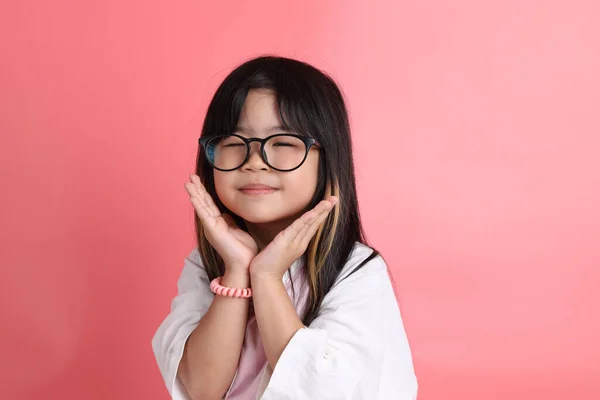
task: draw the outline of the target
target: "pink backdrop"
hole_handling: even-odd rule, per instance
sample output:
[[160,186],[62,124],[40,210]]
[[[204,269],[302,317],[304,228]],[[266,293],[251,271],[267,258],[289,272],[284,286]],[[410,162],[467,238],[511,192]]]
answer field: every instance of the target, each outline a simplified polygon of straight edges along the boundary
[[183,186],[193,165],[203,115],[212,92],[230,69],[251,56],[271,51],[311,61],[334,75],[346,92],[352,117],[362,211],[370,240],[382,251],[393,269],[420,382],[420,400],[437,399],[600,399],[600,293],[600,160],[599,2],[593,1],[399,1],[260,2],[79,1],[5,1],[0,12],[0,48],[1,264],[0,397],[8,399],[167,399],[167,394],[152,355],[150,339],[167,311],[184,258],[194,245],[192,210]]

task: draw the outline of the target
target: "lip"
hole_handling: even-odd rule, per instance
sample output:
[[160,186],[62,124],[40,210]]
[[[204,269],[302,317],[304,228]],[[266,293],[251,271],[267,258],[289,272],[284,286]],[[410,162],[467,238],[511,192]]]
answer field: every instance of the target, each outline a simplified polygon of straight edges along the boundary
[[239,189],[242,192],[249,195],[256,195],[267,194],[272,193],[278,190],[278,189],[272,187],[264,184],[257,183],[253,183],[244,186]]

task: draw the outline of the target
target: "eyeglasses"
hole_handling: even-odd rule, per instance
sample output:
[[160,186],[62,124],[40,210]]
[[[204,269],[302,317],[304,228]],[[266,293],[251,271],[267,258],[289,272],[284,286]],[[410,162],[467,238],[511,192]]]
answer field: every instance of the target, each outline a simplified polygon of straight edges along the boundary
[[263,161],[274,170],[285,172],[293,171],[303,164],[311,147],[320,148],[316,139],[294,134],[276,134],[262,139],[258,138],[245,138],[236,134],[221,135],[199,138],[199,143],[204,149],[206,157],[211,165],[216,169],[222,171],[232,171],[238,169],[248,161],[250,153],[250,143],[255,142],[260,143],[260,153]]

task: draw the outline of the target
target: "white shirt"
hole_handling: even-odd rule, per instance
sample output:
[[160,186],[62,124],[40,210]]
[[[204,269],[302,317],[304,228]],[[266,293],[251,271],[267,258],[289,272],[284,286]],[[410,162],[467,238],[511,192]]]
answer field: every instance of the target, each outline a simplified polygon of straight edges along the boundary
[[[418,386],[413,367],[411,352],[386,265],[381,257],[374,258],[356,272],[344,279],[359,263],[371,254],[371,249],[361,243],[357,243],[335,284],[323,300],[318,317],[306,328],[300,329],[292,338],[284,350],[273,371],[268,364],[263,368],[261,382],[255,399],[270,400],[315,400],[319,399],[360,400],[416,400]],[[207,311],[214,297],[196,247],[185,260],[183,270],[178,282],[178,293],[171,303],[171,311],[159,327],[152,341],[153,350],[162,376],[173,400],[189,400],[183,385],[176,374],[187,338]],[[298,259],[291,267],[292,274],[301,266]],[[298,312],[301,302],[293,301]],[[289,277],[284,274],[284,284]]]

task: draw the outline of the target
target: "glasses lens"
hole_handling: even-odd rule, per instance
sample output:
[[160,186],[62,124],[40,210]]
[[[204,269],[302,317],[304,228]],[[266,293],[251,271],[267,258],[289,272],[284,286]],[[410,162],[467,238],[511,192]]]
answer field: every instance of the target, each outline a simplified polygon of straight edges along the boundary
[[269,139],[265,144],[265,152],[268,163],[274,168],[282,170],[290,170],[299,166],[303,161],[306,155],[306,146],[304,142],[297,137],[285,135],[280,135]]
[[208,142],[206,148],[207,156],[214,167],[225,170],[234,169],[240,166],[245,160],[247,153],[247,147],[243,140],[236,136],[227,135],[225,136],[219,136],[215,137]]

